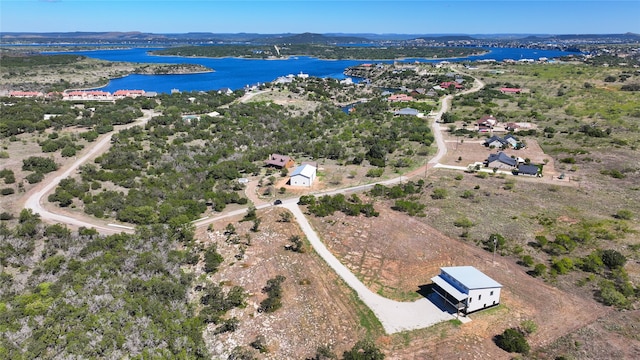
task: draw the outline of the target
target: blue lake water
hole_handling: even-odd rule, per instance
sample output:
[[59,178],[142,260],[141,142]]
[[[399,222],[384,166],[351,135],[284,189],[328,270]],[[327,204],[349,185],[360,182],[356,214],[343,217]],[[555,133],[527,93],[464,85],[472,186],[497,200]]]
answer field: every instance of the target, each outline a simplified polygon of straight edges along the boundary
[[[317,77],[329,77],[339,79],[345,78],[343,71],[348,67],[369,62],[391,62],[376,60],[324,60],[308,57],[297,57],[288,59],[276,60],[226,58],[201,58],[157,56],[149,55],[150,48],[135,48],[119,50],[101,50],[64,52],[110,61],[120,61],[142,63],[163,63],[178,64],[182,63],[199,64],[212,68],[216,72],[182,75],[131,75],[110,81],[102,90],[113,92],[120,89],[139,89],[164,93],[169,93],[173,88],[182,91],[204,91],[215,90],[223,88],[240,89],[248,85],[272,81],[281,76],[302,73]],[[470,61],[486,59],[502,60],[507,59],[537,59],[541,57],[553,58],[569,55],[574,53],[552,50],[524,49],[514,48],[491,48],[487,54],[465,58],[446,59],[450,61]],[[406,62],[439,62],[444,59],[407,59]]]

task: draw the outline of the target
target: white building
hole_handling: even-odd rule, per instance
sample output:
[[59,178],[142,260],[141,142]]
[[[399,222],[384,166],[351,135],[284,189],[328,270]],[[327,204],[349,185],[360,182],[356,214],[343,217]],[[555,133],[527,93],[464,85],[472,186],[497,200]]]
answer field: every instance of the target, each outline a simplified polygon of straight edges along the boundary
[[502,285],[472,266],[460,266],[456,267],[442,267],[440,275],[432,278],[435,293],[441,297],[447,305],[451,306],[458,311],[466,314],[490,307],[498,305],[500,301],[500,293]]
[[310,187],[315,179],[316,175],[317,168],[311,165],[307,164],[302,165],[297,167],[292,173],[290,177],[290,185],[295,186],[305,186]]

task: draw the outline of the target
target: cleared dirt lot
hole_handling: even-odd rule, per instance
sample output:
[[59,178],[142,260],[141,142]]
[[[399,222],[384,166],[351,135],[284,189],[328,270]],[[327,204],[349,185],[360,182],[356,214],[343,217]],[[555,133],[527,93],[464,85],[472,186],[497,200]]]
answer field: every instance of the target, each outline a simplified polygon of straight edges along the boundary
[[373,290],[390,297],[402,299],[414,298],[420,287],[431,283],[430,278],[438,273],[440,266],[473,265],[504,285],[502,304],[499,308],[470,315],[472,322],[457,327],[447,324],[386,339],[391,358],[398,359],[457,357],[455,358],[505,358],[509,356],[494,344],[492,338],[508,327],[517,326],[522,320],[533,320],[540,328],[528,341],[534,347],[546,346],[557,338],[590,323],[609,310],[592,301],[562,291],[526,274],[524,269],[509,259],[498,256],[494,265],[491,254],[473,245],[446,236],[416,219],[393,211],[381,203],[377,208],[381,215],[377,218],[349,217],[339,214],[324,218],[311,217],[310,221],[323,236],[328,247]]

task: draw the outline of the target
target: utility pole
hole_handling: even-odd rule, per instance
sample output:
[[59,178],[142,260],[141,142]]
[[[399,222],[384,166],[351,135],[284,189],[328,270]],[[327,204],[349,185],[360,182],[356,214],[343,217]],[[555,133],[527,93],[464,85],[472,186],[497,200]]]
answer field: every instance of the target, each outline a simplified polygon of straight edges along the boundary
[[493,252],[492,264],[495,265],[495,256],[497,245],[497,238],[495,235],[493,238],[494,249]]

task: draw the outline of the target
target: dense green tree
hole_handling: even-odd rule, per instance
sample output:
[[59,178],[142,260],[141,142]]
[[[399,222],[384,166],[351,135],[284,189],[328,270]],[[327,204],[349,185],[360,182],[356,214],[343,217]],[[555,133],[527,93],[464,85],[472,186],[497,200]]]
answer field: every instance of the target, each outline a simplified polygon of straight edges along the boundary
[[530,347],[526,339],[522,333],[516,329],[512,328],[508,328],[500,335],[496,336],[496,344],[502,349],[508,352],[512,352],[521,353],[525,354],[529,352]]
[[205,252],[204,257],[204,271],[208,273],[215,273],[218,269],[221,264],[224,260],[221,254],[217,253],[217,248],[215,245],[211,245]]
[[607,267],[611,269],[615,269],[620,268],[624,266],[627,260],[625,256],[616,250],[608,249],[601,252],[602,261]]

